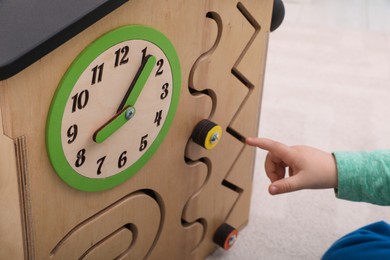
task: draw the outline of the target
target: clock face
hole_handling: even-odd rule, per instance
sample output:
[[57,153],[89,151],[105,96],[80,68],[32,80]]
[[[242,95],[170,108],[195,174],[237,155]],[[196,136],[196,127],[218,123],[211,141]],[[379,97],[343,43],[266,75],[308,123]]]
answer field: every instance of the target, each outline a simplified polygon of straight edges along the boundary
[[77,189],[87,191],[97,191],[111,188],[125,181],[139,170],[150,159],[165,137],[173,120],[179,98],[181,78],[179,61],[173,45],[161,32],[142,26],[126,26],[107,33],[88,46],[75,60],[62,79],[54,96],[48,117],[46,130],[48,155],[57,174],[67,183]]

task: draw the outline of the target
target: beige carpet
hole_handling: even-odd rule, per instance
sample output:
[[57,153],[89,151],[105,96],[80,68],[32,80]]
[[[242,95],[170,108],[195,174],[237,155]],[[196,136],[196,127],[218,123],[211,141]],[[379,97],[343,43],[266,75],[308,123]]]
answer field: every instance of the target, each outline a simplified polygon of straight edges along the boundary
[[[262,106],[259,135],[281,141],[290,145],[303,144],[314,146],[328,151],[351,150],[390,149],[390,34],[381,27],[377,31],[360,20],[364,18],[365,13],[354,16],[349,8],[355,3],[368,3],[368,1],[346,1],[349,5],[335,13],[329,8],[322,8],[320,4],[325,1],[285,1],[287,14],[285,23],[270,36],[265,87]],[[267,190],[269,182],[265,175],[263,165],[266,152],[258,150],[250,219],[249,225],[240,233],[239,238],[233,248],[226,252],[219,250],[207,259],[319,259],[326,249],[339,237],[364,225],[381,220],[390,221],[390,208],[336,199],[332,190],[309,190],[276,196],[269,195]],[[304,8],[311,8],[316,5],[324,12],[312,16],[313,23],[307,22],[299,18]],[[390,15],[390,3],[385,1],[375,1],[387,6]],[[375,13],[371,13],[371,25],[375,25]],[[343,19],[349,19],[340,25]],[[321,23],[322,18],[328,22]]]

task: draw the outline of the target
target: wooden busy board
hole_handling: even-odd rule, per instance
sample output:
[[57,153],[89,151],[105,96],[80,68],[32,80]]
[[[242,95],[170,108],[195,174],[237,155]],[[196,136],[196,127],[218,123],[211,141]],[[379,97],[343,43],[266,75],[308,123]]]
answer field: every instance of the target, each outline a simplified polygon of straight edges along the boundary
[[0,2],[0,47],[0,197],[0,233],[0,259],[113,259],[203,259],[219,246],[228,248],[234,244],[236,232],[248,223],[255,150],[242,143],[245,137],[257,134],[273,0],[202,0],[60,1],[36,0],[30,4],[9,0]]

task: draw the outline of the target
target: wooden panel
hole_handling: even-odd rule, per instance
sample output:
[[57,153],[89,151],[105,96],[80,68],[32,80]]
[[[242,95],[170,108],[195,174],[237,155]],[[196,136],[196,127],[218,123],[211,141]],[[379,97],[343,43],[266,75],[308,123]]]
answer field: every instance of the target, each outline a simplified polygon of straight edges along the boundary
[[2,131],[3,127],[0,112],[0,198],[1,196],[0,205],[1,210],[0,219],[0,259],[24,259],[23,227],[21,209],[21,202],[19,194],[19,182],[16,167],[16,154],[14,141],[3,134]]
[[[247,0],[243,1],[217,0],[188,1],[182,0],[161,1],[145,0],[141,1],[130,1],[54,51],[15,76],[0,82],[0,105],[4,130],[10,138],[25,137],[27,149],[25,162],[28,167],[28,188],[24,191],[29,222],[27,230],[28,253],[31,258],[42,259],[52,258],[92,257],[97,254],[112,257],[111,253],[132,255],[133,250],[124,253],[132,240],[143,249],[135,250],[137,259],[149,254],[150,260],[168,256],[172,259],[203,259],[217,247],[211,240],[217,227],[225,221],[242,226],[247,222],[249,206],[253,151],[247,152],[240,137],[257,134],[257,127],[269,25],[272,6],[272,0]],[[45,128],[47,115],[53,95],[63,75],[71,63],[87,45],[105,33],[120,26],[139,23],[160,30],[171,40],[178,53],[181,64],[182,86],[177,113],[170,129],[159,149],[140,171],[124,183],[110,190],[90,193],[78,191],[64,183],[54,171],[47,156],[45,144]],[[222,139],[214,149],[206,150],[190,141],[190,136],[197,123],[203,119],[209,119],[220,125],[223,130]],[[125,224],[134,218],[144,226],[150,221],[152,225],[135,233],[131,225]],[[0,149],[4,154],[11,149],[10,139],[4,138],[7,147]],[[239,177],[242,164],[245,177],[245,182]],[[115,245],[113,252],[106,252],[111,245]],[[9,169],[12,174],[16,176],[16,169]],[[137,191],[141,192],[135,197],[131,196]]]
[[245,146],[241,151],[238,157],[231,168],[227,177],[226,176],[226,181],[235,185],[238,192],[239,196],[233,207],[226,220],[229,224],[237,228],[241,228],[246,225],[249,219],[250,206],[250,202],[252,187],[254,163],[254,156],[255,150],[251,147]]
[[53,259],[77,259],[86,257],[93,259],[93,255],[99,254],[102,259],[107,259],[125,256],[134,259],[144,259],[153,248],[154,242],[158,237],[161,220],[163,216],[159,205],[153,198],[141,192],[136,192],[125,197],[82,222],[71,230],[59,241],[52,241],[53,246],[49,256]]

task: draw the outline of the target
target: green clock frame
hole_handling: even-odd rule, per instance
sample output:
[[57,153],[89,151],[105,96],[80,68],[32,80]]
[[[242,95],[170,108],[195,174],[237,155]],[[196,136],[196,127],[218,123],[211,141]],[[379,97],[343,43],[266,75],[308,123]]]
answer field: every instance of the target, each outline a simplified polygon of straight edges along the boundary
[[[173,45],[167,37],[159,31],[152,28],[139,25],[130,25],[115,29],[103,35],[84,49],[74,61],[63,77],[54,95],[47,118],[46,129],[46,140],[47,152],[51,163],[58,176],[65,182],[72,187],[82,191],[100,191],[112,188],[124,182],[136,173],[148,162],[159,147],[167,134],[169,130],[175,115],[179,101],[181,84],[181,71],[179,58]],[[63,150],[61,139],[61,125],[67,100],[74,86],[81,75],[91,62],[103,52],[116,44],[130,40],[142,40],[151,42],[160,48],[167,58],[171,67],[173,88],[171,103],[164,123],[156,138],[145,153],[134,163],[124,170],[110,177],[99,179],[89,178],[79,174],[69,165]]]

